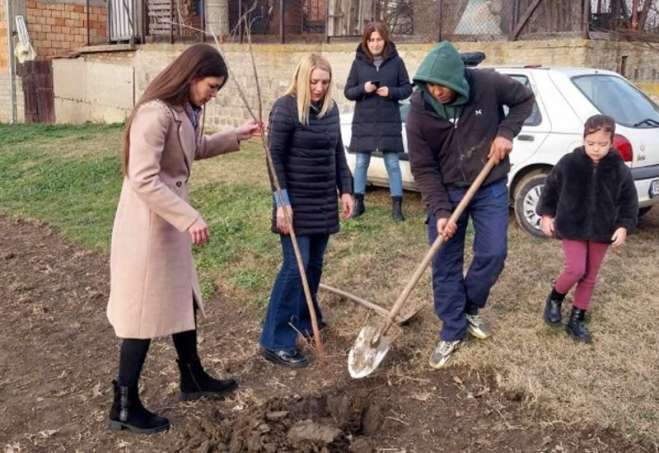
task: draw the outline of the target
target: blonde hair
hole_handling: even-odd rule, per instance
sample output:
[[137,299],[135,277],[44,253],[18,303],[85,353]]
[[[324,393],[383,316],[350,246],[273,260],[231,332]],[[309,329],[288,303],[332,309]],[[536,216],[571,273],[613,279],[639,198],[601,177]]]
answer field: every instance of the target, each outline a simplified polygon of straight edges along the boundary
[[316,69],[320,69],[330,73],[330,79],[328,89],[323,100],[320,112],[318,116],[322,117],[333,107],[334,103],[332,95],[332,71],[329,62],[323,57],[317,54],[312,53],[302,58],[296,69],[291,83],[285,95],[294,95],[297,101],[298,117],[301,124],[308,125],[309,121],[309,111],[311,103],[311,87],[310,89],[311,73]]

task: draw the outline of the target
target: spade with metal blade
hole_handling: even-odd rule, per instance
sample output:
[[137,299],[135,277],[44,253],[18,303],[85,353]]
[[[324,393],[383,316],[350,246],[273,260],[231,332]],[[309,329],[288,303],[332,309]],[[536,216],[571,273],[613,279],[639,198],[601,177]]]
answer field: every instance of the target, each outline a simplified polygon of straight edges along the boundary
[[[376,369],[385,357],[389,350],[391,345],[400,334],[400,330],[396,328],[392,334],[390,331],[392,326],[395,325],[398,314],[406,300],[433,258],[444,242],[442,234],[438,236],[433,243],[389,312],[383,323],[379,327],[368,325],[362,328],[348,356],[348,367],[351,377],[356,379],[366,377]],[[496,159],[491,157],[474,181],[450,217],[448,223],[456,223],[491,170],[496,164]]]

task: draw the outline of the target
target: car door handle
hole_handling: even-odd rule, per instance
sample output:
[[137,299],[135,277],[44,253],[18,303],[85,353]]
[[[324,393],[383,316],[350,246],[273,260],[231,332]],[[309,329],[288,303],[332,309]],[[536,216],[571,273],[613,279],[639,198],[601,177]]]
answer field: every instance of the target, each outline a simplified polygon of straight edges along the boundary
[[521,141],[534,141],[534,139],[535,139],[533,135],[529,135],[523,134],[516,137]]

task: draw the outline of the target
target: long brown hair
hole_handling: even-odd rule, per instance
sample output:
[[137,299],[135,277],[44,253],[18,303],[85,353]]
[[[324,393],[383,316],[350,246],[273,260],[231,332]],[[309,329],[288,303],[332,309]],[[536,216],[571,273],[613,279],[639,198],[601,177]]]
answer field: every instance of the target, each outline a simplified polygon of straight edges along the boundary
[[173,106],[183,106],[189,99],[190,86],[192,82],[207,77],[217,77],[222,78],[222,87],[228,79],[228,70],[223,58],[217,49],[207,44],[195,44],[184,51],[169,65],[164,69],[151,81],[133,109],[127,120],[123,135],[123,170],[125,175],[128,167],[130,140],[130,130],[133,119],[136,113],[142,105],[150,101],[157,99]]
[[381,22],[374,21],[376,22],[371,22],[366,25],[363,32],[361,43],[362,50],[363,50],[372,62],[373,56],[368,48],[368,41],[370,37],[373,32],[378,32],[385,42],[383,50],[382,55],[385,59],[388,55],[390,47],[389,31],[387,25]]

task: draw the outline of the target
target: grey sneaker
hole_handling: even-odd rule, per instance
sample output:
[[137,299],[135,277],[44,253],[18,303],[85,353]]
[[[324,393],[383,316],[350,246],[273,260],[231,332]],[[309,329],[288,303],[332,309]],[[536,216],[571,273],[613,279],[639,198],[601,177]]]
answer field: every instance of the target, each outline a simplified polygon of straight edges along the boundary
[[489,328],[486,323],[482,320],[478,314],[472,315],[466,314],[466,319],[468,323],[468,332],[473,336],[479,339],[486,339],[491,336],[491,332]]
[[449,341],[440,340],[431,355],[429,362],[430,366],[436,369],[442,368],[446,363],[449,359],[453,353],[459,346],[463,340],[459,339],[461,340]]

